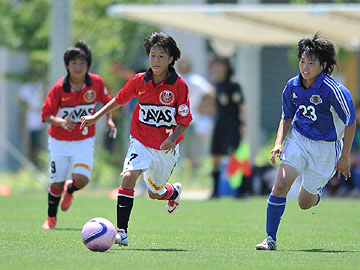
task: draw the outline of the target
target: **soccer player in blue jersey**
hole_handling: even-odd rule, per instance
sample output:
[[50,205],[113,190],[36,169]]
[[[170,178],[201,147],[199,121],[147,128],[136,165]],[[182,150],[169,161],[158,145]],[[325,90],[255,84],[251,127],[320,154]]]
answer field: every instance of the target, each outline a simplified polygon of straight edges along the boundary
[[[320,37],[318,32],[314,37],[301,39],[298,43],[299,75],[289,80],[286,85],[282,95],[282,114],[274,147],[271,152],[271,162],[275,166],[277,156],[281,160],[274,185],[268,199],[266,227],[267,236],[265,240],[256,246],[256,250],[277,250],[277,232],[286,204],[286,198],[291,186],[297,177],[301,177],[302,182],[298,196],[298,204],[301,209],[308,209],[318,204],[322,190],[336,172],[338,178],[343,174],[346,180],[350,177],[350,151],[355,131],[355,112],[351,94],[345,87],[330,77],[336,64],[335,56],[336,56],[334,45],[329,41]],[[286,140],[283,149],[282,144],[290,127],[292,126],[291,134]]]

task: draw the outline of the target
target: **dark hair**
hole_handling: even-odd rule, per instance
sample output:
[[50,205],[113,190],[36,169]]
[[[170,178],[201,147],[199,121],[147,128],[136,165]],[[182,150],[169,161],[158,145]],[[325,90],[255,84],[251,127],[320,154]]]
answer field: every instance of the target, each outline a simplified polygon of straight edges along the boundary
[[301,59],[302,55],[305,53],[307,57],[312,60],[318,59],[322,66],[326,61],[326,66],[323,71],[326,75],[330,76],[332,73],[336,64],[336,52],[333,43],[325,39],[320,36],[320,32],[318,32],[311,38],[307,38],[301,39],[298,43],[298,59]]
[[174,39],[169,35],[163,32],[157,33],[158,32],[153,32],[153,33],[144,39],[144,48],[146,52],[147,56],[149,56],[151,48],[154,46],[158,46],[164,49],[171,58],[171,56],[173,57],[173,61],[171,62],[169,66],[173,66],[175,62],[176,61],[180,58],[181,54],[180,49],[178,48],[176,43]]
[[75,45],[68,48],[64,54],[64,61],[66,69],[68,65],[71,60],[79,59],[83,59],[86,60],[88,66],[88,70],[90,69],[92,58],[91,48],[87,44],[85,41],[78,41]]
[[[73,60],[80,59],[84,59],[87,63],[87,71],[90,69],[90,68],[92,60],[91,54],[92,56],[91,50],[88,44],[84,41],[78,41],[75,45],[68,48],[64,54],[64,61],[67,72],[68,73],[63,82],[63,88],[65,92],[70,92],[71,87],[70,84],[70,73],[67,67],[68,66],[70,61]],[[85,76],[85,84],[88,86],[92,85],[92,80],[90,76],[87,72]]]
[[222,64],[225,65],[227,72],[226,70],[226,75],[225,79],[226,81],[230,80],[230,79],[233,74],[233,69],[229,58],[228,57],[220,56],[216,55],[211,62],[211,64],[213,64],[217,62]]

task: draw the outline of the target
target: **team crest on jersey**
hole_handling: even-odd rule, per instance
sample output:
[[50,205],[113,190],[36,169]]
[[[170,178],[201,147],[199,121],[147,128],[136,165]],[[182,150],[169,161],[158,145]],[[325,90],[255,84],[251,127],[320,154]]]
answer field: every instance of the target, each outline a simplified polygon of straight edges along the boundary
[[318,95],[312,95],[310,99],[310,102],[316,105],[321,104],[322,102],[322,100],[320,96]]
[[185,104],[181,104],[178,108],[178,113],[183,117],[187,116],[189,113],[189,107]]
[[174,100],[174,96],[173,92],[172,92],[168,90],[165,90],[161,92],[159,97],[160,101],[163,105],[170,105]]
[[95,90],[87,90],[84,94],[83,96],[84,100],[88,103],[94,102],[96,98],[96,94]]

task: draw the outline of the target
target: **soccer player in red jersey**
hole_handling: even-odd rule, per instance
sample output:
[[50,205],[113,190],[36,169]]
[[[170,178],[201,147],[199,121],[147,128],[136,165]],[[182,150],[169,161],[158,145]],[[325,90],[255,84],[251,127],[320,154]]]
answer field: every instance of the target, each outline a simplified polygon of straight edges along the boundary
[[[91,49],[85,42],[79,41],[76,45],[68,48],[64,54],[64,61],[67,71],[67,76],[60,79],[50,90],[43,104],[42,115],[42,121],[51,124],[49,129],[50,175],[50,185],[48,195],[48,216],[42,227],[44,229],[51,229],[55,228],[57,211],[63,190],[65,194],[61,202],[61,209],[66,212],[71,204],[74,192],[85,187],[89,182],[92,170],[94,159],[95,126],[87,127],[80,130],[80,117],[86,115],[92,115],[95,111],[95,103],[98,102],[105,104],[112,99],[108,92],[101,77],[96,74],[89,73],[89,69],[91,65]],[[107,116],[106,127],[111,130],[109,136],[113,136],[116,129],[110,113]],[[71,179],[67,180],[67,175],[69,168],[71,172]]]
[[183,79],[178,75],[173,67],[176,60],[180,58],[181,53],[174,39],[166,33],[153,33],[144,39],[144,47],[148,57],[150,68],[144,73],[136,74],[133,79],[129,80],[113,99],[95,114],[81,117],[81,128],[88,128],[104,115],[113,111],[134,97],[138,98],[139,102],[132,116],[130,135],[130,145],[125,159],[122,174],[122,183],[118,191],[117,212],[117,221],[118,233],[116,237],[116,243],[123,247],[128,245],[127,229],[134,198],[134,188],[138,177],[142,174],[148,189],[149,198],[168,201],[166,208],[169,214],[173,214],[179,206],[182,187],[180,183],[169,184],[168,181],[179,156],[179,141],[183,139],[182,134],[192,119],[189,100],[189,90]]

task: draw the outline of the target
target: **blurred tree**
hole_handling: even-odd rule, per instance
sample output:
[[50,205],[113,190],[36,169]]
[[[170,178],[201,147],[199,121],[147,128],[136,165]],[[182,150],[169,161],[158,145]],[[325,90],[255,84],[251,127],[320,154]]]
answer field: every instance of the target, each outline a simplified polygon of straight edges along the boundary
[[[360,1],[360,0],[331,0],[327,1],[317,0],[290,0],[290,3],[295,5],[298,4],[304,4],[325,3],[359,3]],[[296,50],[298,49],[297,45],[293,45],[289,47],[288,54],[288,58],[289,62],[294,68],[298,68],[298,65],[299,61],[297,55],[298,51]],[[349,56],[349,51],[345,48],[341,46],[337,48],[337,56],[338,64],[341,64],[346,61]],[[321,30],[319,28],[320,32],[321,34]]]
[[126,78],[122,78],[115,74],[112,70],[115,64],[119,65],[126,70],[137,70],[147,64],[144,60],[145,54],[143,48],[143,39],[153,31],[157,31],[157,28],[125,20],[107,17],[106,8],[112,4],[121,3],[156,3],[160,2],[156,0],[140,0],[136,1],[130,0],[125,1],[101,0],[103,1],[93,0],[73,0],[72,12],[73,16],[73,41],[81,39],[85,40],[91,46],[94,57],[94,64],[93,68],[103,76],[110,90],[115,89],[111,92],[115,93],[124,82]]
[[[114,88],[118,89],[125,80],[114,74],[112,70],[112,63],[116,63],[127,69],[137,69],[142,65],[141,58],[143,54],[142,43],[142,39],[157,28],[123,20],[110,18],[105,11],[109,5],[119,3],[158,3],[160,0],[104,0],[100,1],[96,0],[69,0],[72,4],[72,35],[73,43],[79,40],[86,40],[91,47],[93,52],[93,65],[92,70],[101,74],[106,81],[110,89]],[[29,52],[31,73],[36,75],[45,82],[47,78],[48,64],[50,60],[49,43],[50,20],[49,19],[51,0],[0,0],[0,46]]]
[[12,49],[25,51],[29,52],[30,58],[30,66],[33,72],[40,76],[46,73],[49,60],[48,45],[49,21],[49,14],[50,0],[0,0],[0,45]]
[[[72,44],[79,40],[84,40],[92,47],[93,57],[92,72],[99,73],[104,79],[110,92],[114,94],[120,89],[133,71],[142,69],[147,66],[147,59],[143,49],[143,39],[158,28],[120,19],[110,18],[107,14],[107,6],[118,3],[144,4],[149,3],[155,4],[161,1],[159,0],[70,0],[71,6]],[[51,1],[57,0],[0,0],[0,46],[16,50],[21,50],[29,53],[30,61],[28,74],[6,74],[7,76],[20,81],[26,81],[30,79],[30,75],[44,83],[45,88],[49,90],[48,75],[50,59],[49,41],[50,33],[50,15]],[[128,136],[119,131],[119,139],[111,148],[119,153],[113,160],[122,158],[122,154],[125,150],[122,143]],[[115,112],[115,118],[118,123],[119,130],[127,130],[127,120],[130,116],[126,113]],[[119,70],[128,76],[119,75]]]

